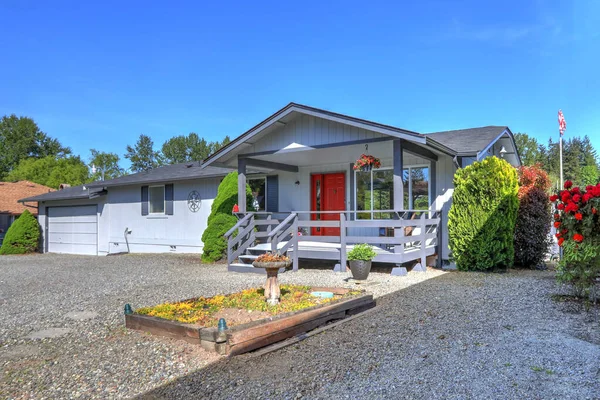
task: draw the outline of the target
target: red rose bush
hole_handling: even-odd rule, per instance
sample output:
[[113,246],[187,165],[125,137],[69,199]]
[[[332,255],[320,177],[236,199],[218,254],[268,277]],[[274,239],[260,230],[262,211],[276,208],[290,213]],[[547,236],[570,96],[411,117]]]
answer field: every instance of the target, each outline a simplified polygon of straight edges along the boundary
[[557,277],[560,281],[572,284],[579,296],[588,296],[595,299],[594,286],[596,279],[600,277],[600,217],[597,211],[600,206],[600,183],[596,185],[589,185],[585,188],[573,187],[572,181],[565,181],[563,190],[550,196],[550,200],[554,205],[554,226],[557,230],[556,236],[559,244],[563,249],[563,258],[559,264]]

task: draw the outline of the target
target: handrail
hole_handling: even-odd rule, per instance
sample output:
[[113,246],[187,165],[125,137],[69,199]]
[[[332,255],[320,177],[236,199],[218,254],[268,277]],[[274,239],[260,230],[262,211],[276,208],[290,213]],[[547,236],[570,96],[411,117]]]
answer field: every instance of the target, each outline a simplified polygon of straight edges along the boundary
[[267,237],[271,238],[277,234],[284,226],[288,224],[296,217],[296,213],[292,213],[285,219],[275,228],[270,232],[269,233]]
[[249,220],[252,216],[251,212],[244,217],[244,218],[240,220],[229,230],[224,234],[224,237],[228,238],[244,223]]

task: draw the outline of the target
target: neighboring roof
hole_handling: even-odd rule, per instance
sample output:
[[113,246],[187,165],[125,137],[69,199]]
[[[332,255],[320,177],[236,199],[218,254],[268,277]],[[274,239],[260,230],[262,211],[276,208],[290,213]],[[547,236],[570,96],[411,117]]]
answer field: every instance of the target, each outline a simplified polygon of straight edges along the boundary
[[21,202],[36,202],[52,200],[86,199],[90,198],[90,194],[99,193],[103,189],[88,190],[87,185],[81,185],[73,187],[67,187],[61,190],[55,191],[48,193],[43,194],[36,196],[32,196],[25,198],[18,199]]
[[454,151],[459,155],[475,155],[483,150],[506,131],[510,132],[507,126],[488,126],[484,127],[446,131],[430,133],[426,134],[426,137]]
[[37,209],[25,206],[24,204],[19,203],[19,199],[30,196],[35,196],[55,190],[49,187],[28,181],[20,181],[18,182],[0,182],[0,213],[15,215],[20,215],[27,209],[34,214],[37,214]]
[[174,164],[124,176],[110,180],[104,181],[99,181],[85,185],[90,188],[99,187],[106,187],[123,186],[137,184],[144,184],[179,181],[184,180],[225,176],[233,170],[229,168],[213,167],[202,167],[202,162],[187,162],[189,163]]
[[203,163],[208,165],[259,132],[272,124],[276,121],[293,112],[297,112],[337,121],[344,123],[348,123],[393,136],[404,137],[409,136],[424,143],[425,136],[419,133],[396,127],[354,117],[329,111],[292,102],[287,105],[244,133],[237,137],[228,144],[209,156]]

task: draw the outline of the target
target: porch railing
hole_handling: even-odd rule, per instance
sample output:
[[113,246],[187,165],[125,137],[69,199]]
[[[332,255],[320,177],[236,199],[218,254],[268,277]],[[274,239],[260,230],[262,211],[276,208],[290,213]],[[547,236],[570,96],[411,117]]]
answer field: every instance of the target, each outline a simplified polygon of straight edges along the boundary
[[[261,212],[238,214],[240,221],[224,235],[228,239],[227,253],[229,265],[257,241],[269,243],[271,251],[285,253],[292,249],[293,269],[298,270],[298,249],[302,242],[319,242],[339,245],[339,258],[340,266],[346,266],[347,246],[358,243],[366,243],[374,245],[386,251],[379,252],[376,261],[395,263],[405,262],[410,252],[410,259],[421,260],[421,268],[425,268],[427,252],[433,246],[438,256],[438,262],[441,261],[441,212],[429,210],[384,210],[374,212],[393,216],[393,219],[358,219],[356,215],[364,212],[358,211],[297,211],[289,213],[271,213]],[[338,234],[318,235],[313,234],[313,229],[323,230],[331,227]],[[338,214],[340,219],[323,219],[332,214]],[[367,234],[365,230],[378,229],[377,235]],[[298,231],[305,231],[300,237]],[[278,219],[273,216],[286,216]]]

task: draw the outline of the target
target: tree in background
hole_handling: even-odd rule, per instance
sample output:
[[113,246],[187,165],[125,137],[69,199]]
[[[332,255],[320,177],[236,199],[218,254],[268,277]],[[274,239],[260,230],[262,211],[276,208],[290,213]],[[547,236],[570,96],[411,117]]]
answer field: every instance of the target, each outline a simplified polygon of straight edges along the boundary
[[[596,184],[600,178],[600,167],[598,163],[597,151],[594,148],[588,136],[582,137],[573,137],[563,141],[563,169],[564,179],[573,181],[576,185],[581,185]],[[559,143],[554,141],[550,138],[547,145],[540,144],[536,139],[523,133],[517,133],[515,136],[515,142],[521,158],[523,165],[530,166],[539,164],[548,174],[554,187],[560,179]]]
[[14,114],[2,117],[0,121],[0,179],[5,178],[7,174],[17,166],[21,160],[28,158],[42,158],[47,156],[60,157],[64,157],[72,152],[68,147],[63,147],[58,140],[50,137],[45,133],[41,131],[37,125],[31,118],[25,117],[18,117]]
[[130,160],[131,164],[130,170],[135,173],[155,168],[161,165],[161,160],[160,153],[154,150],[154,144],[151,138],[147,135],[141,134],[138,140],[134,146],[127,145],[125,157]]
[[40,159],[33,158],[23,159],[16,168],[9,173],[6,178],[9,181],[15,181],[26,180],[57,189],[61,183],[65,183],[73,186],[83,184],[89,182],[89,170],[85,163],[81,160],[79,156],[72,156],[64,158],[57,158],[53,156],[48,156]]
[[549,235],[552,221],[551,206],[547,193],[551,186],[550,180],[547,173],[538,165],[524,166],[518,168],[519,182],[519,208],[515,230],[514,244],[515,254],[515,265],[527,268],[534,268],[542,263],[551,243]]
[[125,170],[119,166],[120,157],[115,153],[102,152],[95,149],[91,149],[90,163],[88,165],[91,169],[94,165],[96,168],[96,173],[91,174],[91,180],[93,181],[113,179],[125,175]]
[[529,166],[541,162],[541,152],[540,145],[536,139],[524,133],[517,133],[514,135],[515,143],[517,148],[523,165]]
[[231,141],[227,135],[222,142],[207,142],[204,138],[200,138],[197,134],[192,132],[186,136],[182,135],[174,137],[166,141],[162,147],[162,156],[166,164],[173,164],[204,160],[204,159]]
[[482,270],[505,269],[512,267],[514,262],[514,236],[518,207],[518,181],[516,169],[506,161],[493,156],[458,170],[454,177],[454,187],[453,200],[448,216],[449,245],[459,270]]

